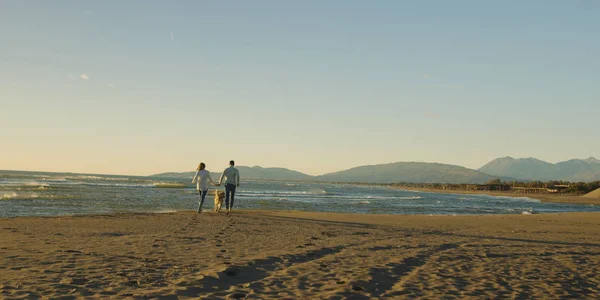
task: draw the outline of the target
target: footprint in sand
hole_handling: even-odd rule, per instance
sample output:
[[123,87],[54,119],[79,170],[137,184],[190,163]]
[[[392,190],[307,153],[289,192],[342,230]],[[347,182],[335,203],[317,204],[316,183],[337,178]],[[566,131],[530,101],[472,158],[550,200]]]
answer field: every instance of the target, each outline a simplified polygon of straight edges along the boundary
[[364,288],[358,285],[352,285],[352,290],[357,291],[363,291],[364,289]]
[[239,274],[240,270],[236,268],[229,268],[225,270],[224,273],[229,276],[237,276]]
[[230,294],[228,297],[228,298],[233,299],[244,299],[248,296],[244,293],[237,292],[237,293]]

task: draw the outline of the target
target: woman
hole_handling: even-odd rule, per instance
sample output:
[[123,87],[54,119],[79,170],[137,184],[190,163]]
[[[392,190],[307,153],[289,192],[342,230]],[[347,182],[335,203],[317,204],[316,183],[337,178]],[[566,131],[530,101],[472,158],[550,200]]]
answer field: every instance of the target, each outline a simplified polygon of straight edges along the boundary
[[208,187],[207,180],[211,182],[214,186],[216,183],[211,179],[209,171],[205,170],[205,164],[201,162],[197,168],[197,171],[191,183],[197,183],[197,190],[199,194],[200,198],[199,206],[198,207],[197,212],[200,213],[202,212],[202,206],[204,202],[206,194],[208,193]]

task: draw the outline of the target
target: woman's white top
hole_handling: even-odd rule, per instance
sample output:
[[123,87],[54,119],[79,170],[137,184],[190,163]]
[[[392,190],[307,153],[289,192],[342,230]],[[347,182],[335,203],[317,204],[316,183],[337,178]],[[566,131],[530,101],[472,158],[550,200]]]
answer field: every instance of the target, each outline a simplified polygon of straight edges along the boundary
[[193,183],[197,181],[197,190],[205,191],[208,190],[208,185],[207,181],[209,181],[214,184],[214,183],[210,176],[210,172],[206,170],[198,170],[192,181]]

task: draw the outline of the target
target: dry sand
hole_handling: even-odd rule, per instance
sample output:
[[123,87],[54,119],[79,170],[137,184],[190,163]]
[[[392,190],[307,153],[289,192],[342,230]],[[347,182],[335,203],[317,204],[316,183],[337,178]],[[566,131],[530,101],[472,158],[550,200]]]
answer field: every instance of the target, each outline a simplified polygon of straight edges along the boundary
[[590,199],[598,199],[596,200],[600,201],[600,188],[599,188],[583,196],[582,197]]
[[0,298],[9,299],[46,297],[59,299],[88,298],[150,298],[173,299],[181,298],[313,299],[442,298],[524,298],[556,299],[560,298],[597,299],[600,295],[600,214],[582,213],[536,215],[450,216],[411,216],[361,215],[297,212],[240,211],[231,217],[209,213],[129,214],[51,218],[24,218],[0,219]]

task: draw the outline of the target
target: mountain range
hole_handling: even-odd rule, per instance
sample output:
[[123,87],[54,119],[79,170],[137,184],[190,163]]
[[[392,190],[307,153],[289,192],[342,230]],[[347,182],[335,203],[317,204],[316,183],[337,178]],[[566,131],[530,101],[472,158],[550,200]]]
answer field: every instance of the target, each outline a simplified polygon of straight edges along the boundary
[[497,176],[511,177],[520,180],[534,180],[547,181],[554,180],[577,181],[587,182],[600,180],[600,160],[593,157],[586,159],[574,159],[554,164],[534,158],[522,158],[503,157],[494,160],[485,165],[478,170],[484,173]]
[[[454,184],[463,183],[479,184],[496,178],[506,181],[518,180],[527,181],[539,180],[544,181],[557,180],[590,182],[600,180],[600,161],[592,157],[585,159],[574,159],[554,164],[532,158],[520,158],[504,157],[493,160],[479,169],[475,170],[455,165],[435,163],[413,162],[400,162],[384,164],[361,166],[337,172],[317,176],[313,176],[296,171],[283,168],[265,168],[258,166],[252,167],[238,166],[242,178],[251,179],[292,181],[355,182],[382,183],[408,182],[413,183],[450,183]],[[166,178],[192,178],[196,172],[174,172],[157,174],[151,176]],[[218,180],[220,173],[211,173],[213,180]]]
[[[243,166],[235,166],[239,170],[241,178],[252,179],[272,180],[295,181],[303,181],[310,180],[314,177],[297,171],[282,168],[265,168],[258,166],[251,167]],[[193,178],[195,171],[189,172],[171,172],[152,175],[152,177],[171,178]],[[211,172],[211,176],[213,180],[217,181],[222,174],[219,172]]]
[[482,183],[495,178],[487,174],[460,166],[435,163],[411,162],[396,162],[396,163],[362,166],[338,172],[331,173],[314,177],[316,181],[352,182],[392,183],[397,182],[428,183]]

